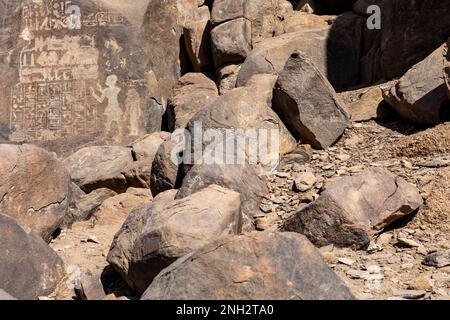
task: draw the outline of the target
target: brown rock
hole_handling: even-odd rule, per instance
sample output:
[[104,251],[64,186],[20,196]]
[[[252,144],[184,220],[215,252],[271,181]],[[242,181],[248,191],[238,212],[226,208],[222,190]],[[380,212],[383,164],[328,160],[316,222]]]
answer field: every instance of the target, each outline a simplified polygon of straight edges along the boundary
[[[148,56],[143,47],[148,24],[158,24],[144,15],[148,6],[155,10],[155,1],[137,0],[131,5],[119,1],[103,0],[82,0],[75,2],[81,12],[81,17],[68,8],[70,4],[62,5],[54,0],[8,2],[1,15],[11,17],[0,26],[0,68],[2,76],[9,79],[0,81],[0,91],[5,93],[0,99],[0,128],[2,134],[11,142],[30,142],[65,156],[88,144],[127,144],[137,137],[161,129],[162,109],[161,94],[154,92],[150,79],[160,70],[152,70],[149,66],[153,56]],[[174,51],[157,36],[158,28],[152,28],[153,47],[162,47],[170,53],[179,49],[179,35]],[[29,24],[30,19],[35,21],[34,25]],[[169,75],[168,68],[163,71]],[[41,12],[35,17],[34,12]],[[189,1],[179,1],[184,4]]]
[[68,212],[64,220],[63,226],[68,227],[75,222],[79,221],[88,220],[92,215],[95,210],[106,200],[117,195],[117,193],[109,189],[104,188],[100,188],[92,191],[91,193],[81,195],[78,199],[73,199],[69,206]]
[[385,90],[384,95],[385,100],[405,119],[418,124],[435,124],[450,119],[450,103],[447,96],[447,92],[443,74],[444,66],[444,53],[445,47],[441,46],[424,60],[411,68],[395,85],[390,88]]
[[445,47],[446,48],[444,64],[445,68],[444,69],[444,76],[447,87],[447,92],[449,100],[450,98],[450,48],[450,37]]
[[214,62],[217,67],[232,63],[238,63],[244,61],[251,49],[251,22],[244,18],[240,18],[219,24],[219,26],[214,27],[211,33],[211,38],[213,50]]
[[[239,234],[242,227],[242,220],[239,193],[213,185],[186,198],[172,202],[167,200],[165,193],[161,194],[162,198],[155,198],[154,204],[150,207],[144,207],[132,213],[116,236],[108,256],[108,261],[124,278],[131,287],[143,292],[159,272],[180,257],[225,234]],[[142,213],[142,210],[147,210],[147,213]]]
[[362,25],[364,19],[356,15],[348,15],[331,28],[310,29],[284,34],[270,39],[266,39],[262,41],[252,50],[243,64],[237,79],[237,86],[244,86],[253,75],[258,74],[273,74],[278,75],[283,69],[290,55],[296,50],[300,51],[310,58],[316,66],[328,79],[337,91],[341,91],[349,87],[356,86],[359,82],[359,59],[361,48],[358,44],[358,40],[361,36],[359,25]]
[[365,248],[369,243],[371,235],[389,225],[398,219],[412,213],[422,205],[423,201],[417,189],[401,178],[394,175],[385,169],[373,168],[365,171],[358,176],[348,176],[337,181],[327,188],[316,201],[301,209],[285,222],[283,229],[287,231],[295,231],[306,235],[315,245],[320,247],[332,244],[341,247],[351,247],[357,249]]
[[189,57],[193,67],[196,72],[207,71],[213,69],[212,59],[212,55],[210,43],[211,42],[210,35],[211,28],[210,23],[210,14],[207,6],[204,6],[199,9],[203,13],[201,19],[186,22],[183,28],[184,40]]
[[[391,114],[391,110],[388,105],[384,100],[383,96],[383,92],[379,85],[374,87],[361,89],[354,92],[358,95],[355,101],[346,104],[346,107],[351,117],[351,120],[356,122],[367,121],[372,119],[376,119],[383,118]],[[349,92],[344,93],[349,95]]]
[[241,204],[243,213],[252,219],[258,214],[261,201],[264,196],[268,196],[269,191],[263,179],[259,177],[255,169],[248,165],[221,165],[215,164],[211,165],[205,164],[200,165],[195,165],[187,174],[183,180],[181,187],[176,195],[176,199],[181,199],[191,195],[213,184],[236,191],[241,195]]
[[335,273],[328,268],[320,254],[306,238],[300,235],[291,233],[253,233],[243,236],[229,236],[213,242],[178,260],[159,274],[144,294],[142,300],[177,299],[245,300],[285,300],[289,299],[314,300],[341,300],[354,299],[352,294]]
[[324,149],[330,146],[342,135],[348,124],[349,120],[345,107],[337,96],[333,88],[327,80],[309,58],[297,51],[292,54],[280,75],[275,86],[273,100],[273,108],[290,129],[291,132],[295,132],[300,139],[316,148]]
[[0,145],[0,212],[10,216],[17,220],[22,226],[31,229],[41,236],[45,240],[49,242],[54,231],[61,226],[69,205],[71,194],[71,187],[70,176],[62,163],[52,154],[32,145],[25,144],[20,146],[12,145]]
[[184,129],[193,116],[204,108],[209,103],[218,97],[218,90],[215,82],[205,75],[201,73],[188,73],[181,78],[174,89],[172,98],[170,98],[166,114],[168,131],[172,132],[176,129]]
[[107,188],[115,191],[119,193],[125,192],[128,187],[127,180],[125,173],[133,164],[133,159],[131,149],[123,147],[88,147],[81,149],[63,161],[69,171],[73,182],[77,184],[83,191],[90,192],[99,188]]
[[[258,165],[265,169],[271,169],[278,164],[279,156],[290,152],[296,148],[295,140],[272,109],[271,110],[272,91],[274,80],[273,76],[267,75],[259,75],[250,80],[248,87],[236,88],[219,97],[191,119],[187,128],[191,134],[191,148],[193,149],[199,144],[197,139],[201,139],[201,137],[196,136],[196,126],[201,126],[202,132],[214,130],[224,140],[233,139],[235,146],[240,146],[238,139],[242,138],[253,142],[245,144],[237,150],[226,150],[220,142],[216,145],[209,146],[207,139],[202,139],[202,145],[203,155],[191,154],[192,158],[185,159],[185,164],[198,164],[200,155],[208,163],[231,163],[224,157],[228,155],[233,163],[237,163],[238,157],[253,165]],[[267,152],[254,155],[256,150],[249,148],[257,142],[252,140],[255,133],[259,142],[267,146]],[[273,144],[270,138],[275,131],[279,136],[279,148]],[[267,141],[261,140],[265,137],[257,132],[267,132]],[[233,129],[234,136],[225,134],[228,129]]]
[[223,66],[223,67],[218,70],[219,86],[219,91],[221,95],[222,95],[236,87],[236,83],[237,79],[241,66],[241,65],[230,64],[230,65]]
[[41,296],[49,295],[53,291],[63,275],[63,263],[56,253],[51,249],[47,245],[40,237],[33,232],[27,233],[23,228],[19,226],[15,220],[5,215],[0,214],[0,287],[7,291],[11,295],[22,300],[34,300]]
[[13,297],[9,294],[3,290],[1,288],[0,291],[0,301],[14,300],[18,300],[17,299]]
[[[164,191],[177,188],[181,183],[181,173],[182,167],[179,166],[182,162],[182,157],[177,155],[183,148],[178,149],[179,145],[178,140],[174,138],[166,141],[161,145],[156,155],[152,165],[150,181],[151,181],[150,186],[153,197]],[[184,138],[184,134],[183,136],[174,136],[177,137]]]

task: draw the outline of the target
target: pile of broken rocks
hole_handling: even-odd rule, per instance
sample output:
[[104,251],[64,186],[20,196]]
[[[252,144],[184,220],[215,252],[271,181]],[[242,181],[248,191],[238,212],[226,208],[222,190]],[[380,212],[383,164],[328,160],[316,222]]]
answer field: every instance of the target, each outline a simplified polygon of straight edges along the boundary
[[[180,74],[168,100],[160,131],[142,137],[127,146],[107,145],[84,147],[67,156],[50,152],[31,144],[0,144],[0,299],[424,299],[450,299],[450,128],[447,122],[450,111],[450,20],[450,7],[436,0],[424,0],[420,2],[373,0],[385,12],[382,30],[367,29],[367,1],[304,0],[300,1],[231,0],[193,1],[198,14],[186,15],[192,1],[171,0],[176,7],[155,6],[161,18],[174,12],[197,19],[172,19],[174,30],[181,30],[181,41],[190,67]],[[177,145],[171,138],[172,131],[185,128],[195,137],[194,123],[200,121],[206,129],[277,129],[280,133],[280,163],[269,174],[264,162],[258,165],[176,164],[170,159]],[[171,52],[172,44],[160,42],[161,50]]]

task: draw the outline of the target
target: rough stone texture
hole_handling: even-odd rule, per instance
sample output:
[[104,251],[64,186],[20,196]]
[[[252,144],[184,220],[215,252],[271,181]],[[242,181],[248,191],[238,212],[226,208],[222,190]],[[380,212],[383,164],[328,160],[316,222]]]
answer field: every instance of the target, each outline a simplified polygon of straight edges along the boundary
[[14,300],[18,300],[17,299],[13,297],[2,289],[0,289],[0,301]]
[[93,213],[103,202],[109,198],[117,195],[117,193],[109,189],[103,188],[94,190],[88,194],[83,193],[79,198],[73,199],[69,206],[68,212],[64,220],[62,226],[67,227],[73,224],[74,222],[87,220],[91,217]]
[[324,149],[330,146],[342,135],[348,124],[349,118],[344,106],[336,94],[333,88],[324,76],[317,68],[309,58],[297,51],[290,57],[284,69],[280,74],[275,86],[273,100],[273,108],[288,127],[293,132],[302,140],[319,149]]
[[219,93],[222,95],[236,87],[237,78],[240,70],[241,65],[231,64],[223,67],[218,70],[219,86]]
[[261,0],[253,0],[249,1],[237,0],[220,0],[218,1],[214,1],[212,11],[211,18],[213,25],[219,25],[229,21],[244,19],[248,22],[250,38],[250,44],[254,46],[263,39],[272,37],[277,27],[285,14],[293,10],[292,4],[285,0],[273,0],[269,1]]
[[[142,23],[145,29],[154,22],[144,15],[149,4],[154,5],[160,2],[147,0],[136,0],[132,5],[116,0],[82,0],[75,2],[62,2],[55,0],[43,0],[37,1],[26,0],[22,1],[8,1],[2,11],[2,16],[9,17],[0,23],[0,68],[2,76],[0,91],[4,93],[0,99],[0,133],[10,142],[30,142],[64,155],[89,144],[127,144],[138,136],[160,130],[163,109],[160,95],[154,92],[152,80],[158,70],[151,70],[148,60],[152,60],[142,46],[143,40]],[[160,37],[153,36],[153,43],[170,52],[162,43]],[[76,3],[81,10],[81,17],[67,7]],[[153,34],[159,30],[153,27]],[[35,23],[29,24],[32,19]]]
[[359,83],[359,58],[361,48],[354,43],[361,36],[356,25],[362,24],[361,17],[354,15],[350,15],[337,24],[333,24],[333,28],[313,29],[294,32],[285,34],[272,38],[261,41],[251,52],[243,64],[239,73],[237,81],[237,86],[244,86],[253,75],[258,74],[273,74],[278,75],[283,69],[290,55],[296,50],[300,51],[310,58],[320,71],[326,76],[335,89],[340,91]]
[[97,208],[93,214],[95,224],[100,226],[105,225],[116,225],[122,223],[132,210],[144,204],[151,202],[152,198],[150,194],[146,188],[148,194],[133,194],[130,189],[125,193],[121,194],[111,197],[107,199]]
[[134,269],[134,244],[141,233],[147,221],[154,212],[160,211],[169,203],[173,201],[177,191],[175,190],[170,190],[160,194],[154,198],[151,204],[144,205],[134,210],[127,218],[120,229],[115,236],[108,254],[107,259],[108,263],[113,267],[130,286],[134,288],[139,287],[140,283],[139,279],[141,275],[139,269],[140,268]]
[[213,69],[210,33],[211,29],[210,22],[210,14],[207,6],[203,6],[201,10],[203,18],[199,19],[200,20],[189,21],[184,24],[183,30],[186,49],[195,72],[206,71]]
[[251,25],[250,21],[244,18],[241,18],[226,22],[214,28],[211,33],[211,38],[213,50],[214,61],[216,68],[230,63],[238,63],[243,61],[251,50]]
[[[252,78],[247,87],[236,88],[219,97],[205,108],[194,116],[189,123],[187,128],[191,134],[191,147],[194,148],[199,142],[200,137],[196,137],[195,127],[201,124],[203,130],[213,129],[218,130],[226,137],[225,129],[234,129],[234,135],[225,139],[234,139],[234,144],[238,145],[237,139],[243,137],[250,143],[244,143],[243,148],[238,150],[237,158],[235,150],[220,150],[221,144],[209,146],[207,139],[203,139],[203,160],[214,163],[227,160],[224,156],[228,156],[236,161],[239,156],[248,163],[255,165],[259,165],[264,169],[272,169],[278,162],[280,156],[288,153],[295,149],[296,145],[295,140],[275,113],[271,108],[272,92],[275,77],[268,75],[260,75]],[[268,132],[267,153],[257,155],[250,149],[256,145],[248,129]],[[279,151],[271,141],[271,130],[275,130],[279,135]],[[191,159],[184,159],[192,164],[199,164],[199,154],[193,154]]]
[[132,143],[130,147],[132,148],[133,156],[137,161],[148,160],[152,162],[154,157],[158,150],[160,145],[165,141],[170,138],[170,133],[166,132],[157,132],[152,134],[147,135],[139,139]]
[[133,158],[130,148],[120,147],[89,147],[81,149],[63,161],[69,172],[73,182],[77,184],[82,190],[88,193],[99,188],[107,188],[115,191],[119,193],[125,192],[127,188],[127,180],[124,174],[127,168],[133,164]]
[[306,238],[300,235],[292,233],[253,233],[243,236],[231,236],[220,239],[178,260],[159,274],[141,298],[147,300],[169,299],[234,300],[349,300],[354,299],[353,295],[340,279],[327,266],[320,254]]
[[63,263],[56,253],[51,249],[47,245],[41,238],[32,232],[28,233],[13,219],[0,213],[0,287],[18,299],[25,300],[32,300],[36,299],[40,296],[46,296],[52,292],[63,275]]
[[443,70],[444,70],[444,54],[445,46],[443,45],[424,60],[414,66],[393,86],[384,92],[385,100],[404,118],[412,122],[420,124],[435,124],[450,119],[450,103],[448,99]]
[[202,164],[204,165],[195,165],[187,174],[184,178],[182,185],[177,194],[176,199],[184,198],[203,189],[212,184],[219,185],[225,188],[231,189],[241,194],[241,204],[243,213],[252,219],[259,211],[259,207],[262,197],[267,196],[269,192],[263,179],[259,176],[253,167],[246,165],[220,165],[216,164],[210,165]]
[[[199,248],[212,240],[226,234],[239,234],[242,227],[242,220],[239,193],[213,185],[186,198],[162,204],[159,199],[157,204],[147,209],[150,213],[141,214],[133,213],[119,232],[115,239],[108,257],[108,262],[122,275],[129,285],[141,292],[145,290],[158,273],[177,259]],[[139,223],[133,222],[137,219],[147,218],[145,222]],[[135,234],[124,239],[123,234],[127,235],[131,232]],[[122,251],[124,247],[128,251]]]
[[193,116],[204,108],[207,104],[215,99],[218,95],[218,90],[215,82],[205,75],[201,73],[188,73],[179,79],[177,86],[174,88],[172,97],[169,101],[166,113],[168,131],[172,132],[176,129],[184,129]]
[[285,221],[283,230],[299,232],[307,236],[318,247],[334,244],[340,247],[349,247],[360,249],[367,247],[371,236],[376,230],[381,230],[400,218],[410,214],[420,207],[423,201],[417,189],[402,178],[394,175],[385,169],[375,168],[365,170],[360,175],[345,177],[330,185],[320,196],[316,201],[301,209]]
[[180,165],[182,160],[180,156],[176,157],[177,153],[183,149],[181,147],[178,151],[179,145],[177,139],[170,139],[161,145],[156,155],[152,165],[150,181],[151,181],[150,186],[153,197],[167,190],[177,188],[181,182],[181,169]]
[[444,70],[444,76],[447,87],[447,94],[450,101],[450,37],[445,47],[446,51],[445,51]]
[[167,0],[165,1],[151,1],[148,5],[143,24],[143,42],[148,63],[146,67],[156,80],[150,88],[154,92],[154,96],[158,97],[158,101],[164,100],[169,98],[173,87],[176,83],[182,72],[186,63],[182,58],[187,58],[187,54],[183,54],[184,44],[180,46],[180,39],[182,38],[183,26],[189,21],[202,20],[202,13],[198,8],[198,0]]
[[384,118],[392,113],[390,108],[388,104],[384,101],[382,88],[379,85],[374,87],[361,89],[355,92],[351,92],[351,94],[357,94],[358,96],[357,100],[346,104],[346,108],[350,115],[352,121],[358,122],[363,121],[367,121],[373,119],[377,119]]
[[331,24],[335,18],[334,16],[320,16],[303,12],[297,11],[293,11],[286,14],[282,22],[275,31],[275,37],[286,33],[301,31],[308,29],[327,29]]
[[132,163],[123,170],[128,187],[129,186],[140,188],[150,188],[151,183],[150,179],[152,163],[161,144],[168,139],[170,139],[170,133],[166,132],[158,132],[144,136],[136,141],[131,145],[133,158],[134,162]]
[[0,145],[0,211],[14,218],[23,226],[31,229],[41,236],[45,241],[50,241],[52,234],[62,223],[70,202],[71,192],[71,184],[69,174],[62,163],[55,156],[40,148],[26,144],[21,146],[11,145]]

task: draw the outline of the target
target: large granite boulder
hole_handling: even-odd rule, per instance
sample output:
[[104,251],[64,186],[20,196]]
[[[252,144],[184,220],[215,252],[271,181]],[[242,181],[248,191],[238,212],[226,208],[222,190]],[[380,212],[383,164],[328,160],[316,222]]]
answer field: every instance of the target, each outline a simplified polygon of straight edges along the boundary
[[412,122],[420,124],[436,124],[450,119],[450,102],[447,96],[447,89],[444,77],[444,66],[446,45],[442,45],[424,60],[414,66],[392,87],[385,90],[384,95],[386,101],[404,118]]
[[12,218],[0,213],[0,287],[11,295],[21,300],[32,300],[36,299],[40,296],[46,296],[53,292],[63,275],[63,262],[55,252],[37,235],[33,232],[27,232]]
[[416,187],[406,182],[403,178],[396,176],[385,169],[377,168],[371,168],[356,176],[349,176],[336,181],[324,191],[316,201],[301,209],[284,222],[283,230],[298,232],[308,237],[318,247],[333,244],[340,247],[351,247],[355,249],[362,249],[368,246],[372,235],[388,226],[395,221],[412,213],[424,203]]
[[24,145],[0,145],[0,212],[10,216],[17,220],[23,227],[30,228],[47,241],[50,241],[52,234],[62,224],[70,202],[71,194],[71,187],[70,176],[63,164],[55,156],[40,148],[26,144]]
[[316,148],[321,149],[327,148],[337,141],[349,124],[349,116],[343,104],[340,100],[333,88],[325,77],[317,68],[310,59],[301,53],[297,51],[292,54],[283,70],[280,74],[276,83],[273,96],[273,108],[291,131],[296,133],[297,137]]
[[327,266],[318,250],[303,236],[293,233],[253,233],[243,236],[231,236],[219,239],[181,258],[160,273],[145,292],[142,299],[147,300],[171,299],[178,300],[190,299],[211,300],[350,300],[354,299],[353,295],[338,276]]
[[[143,292],[159,272],[177,259],[199,248],[212,240],[227,234],[240,234],[242,226],[242,217],[239,193],[218,186],[212,185],[186,198],[174,201],[167,201],[163,204],[161,199],[155,198],[154,205],[146,208],[147,213],[142,213],[143,208],[139,213],[132,214],[116,236],[108,256],[108,262],[118,271],[131,287]],[[167,200],[166,196],[162,193],[162,199]]]

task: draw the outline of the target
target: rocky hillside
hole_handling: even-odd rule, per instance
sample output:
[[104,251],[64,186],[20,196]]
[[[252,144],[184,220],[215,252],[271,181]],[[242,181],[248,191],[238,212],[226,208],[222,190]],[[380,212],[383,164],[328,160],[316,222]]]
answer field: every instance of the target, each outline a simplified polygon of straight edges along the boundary
[[256,299],[346,300],[359,299],[450,299],[450,123],[450,6],[443,0],[129,0],[0,0],[0,300]]

